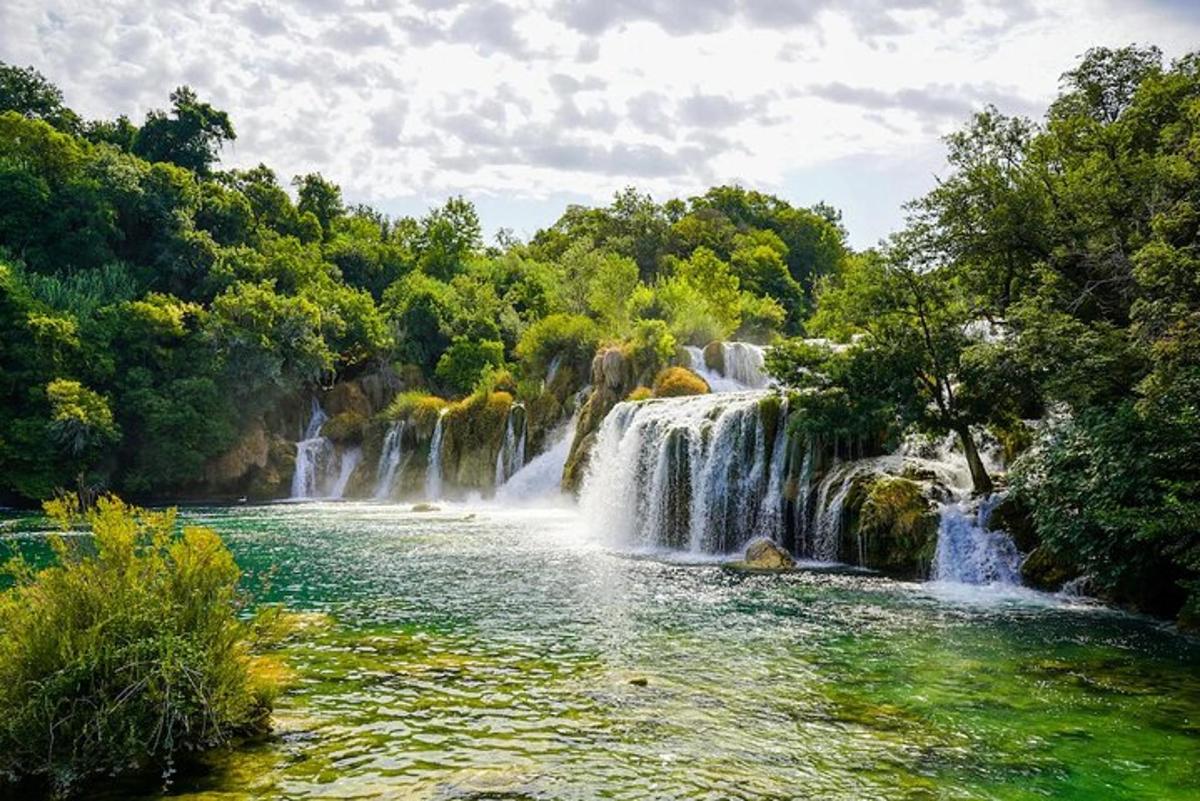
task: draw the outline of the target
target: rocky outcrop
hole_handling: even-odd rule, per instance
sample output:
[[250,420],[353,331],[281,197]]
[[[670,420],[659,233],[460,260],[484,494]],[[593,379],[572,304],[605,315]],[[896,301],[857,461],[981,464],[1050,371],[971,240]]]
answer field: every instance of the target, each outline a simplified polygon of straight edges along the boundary
[[592,391],[580,412],[575,436],[563,474],[563,490],[575,494],[581,485],[588,458],[601,422],[612,408],[630,394],[639,384],[628,358],[619,347],[610,347],[597,353],[592,362]]

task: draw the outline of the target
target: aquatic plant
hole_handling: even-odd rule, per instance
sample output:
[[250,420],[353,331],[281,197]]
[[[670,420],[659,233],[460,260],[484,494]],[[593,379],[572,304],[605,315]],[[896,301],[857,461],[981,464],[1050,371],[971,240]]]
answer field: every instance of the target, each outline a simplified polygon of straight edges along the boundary
[[[0,775],[0,782],[44,781],[55,794],[65,795],[94,778],[160,769],[168,777],[179,758],[268,728],[278,671],[252,654],[252,625],[240,619],[239,568],[215,531],[187,526],[177,537],[175,510],[155,512],[130,507],[115,497],[105,497],[85,516],[93,537],[89,542],[55,535],[52,542],[58,564],[37,572],[18,559],[8,564],[16,586],[0,597]],[[65,500],[47,503],[47,511],[64,531],[83,520],[76,503]]]

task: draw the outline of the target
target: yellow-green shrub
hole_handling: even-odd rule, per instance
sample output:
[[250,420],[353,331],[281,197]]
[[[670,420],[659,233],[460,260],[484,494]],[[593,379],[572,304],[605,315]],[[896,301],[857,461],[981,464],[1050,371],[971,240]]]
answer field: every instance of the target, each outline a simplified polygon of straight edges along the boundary
[[[229,742],[233,737],[266,729],[275,691],[266,671],[255,670],[251,653],[252,626],[239,619],[238,567],[219,537],[211,530],[187,526],[177,537],[175,511],[153,512],[131,508],[114,497],[105,497],[88,516],[92,542],[55,536],[52,541],[58,564],[38,572],[16,559],[7,565],[16,585],[0,597],[0,779],[46,782],[54,794],[64,794],[93,778],[169,767],[178,756]],[[47,503],[47,510],[65,530],[80,518],[69,503]]]
[[659,372],[654,382],[653,393],[655,397],[673,397],[706,394],[711,390],[705,380],[687,368],[679,367],[668,367]]
[[633,402],[644,400],[654,397],[654,392],[651,388],[641,385],[634,388],[625,399],[626,401]]
[[390,421],[408,420],[422,430],[432,430],[441,411],[448,405],[446,400],[428,393],[419,391],[408,391],[396,395],[384,412],[383,417]]

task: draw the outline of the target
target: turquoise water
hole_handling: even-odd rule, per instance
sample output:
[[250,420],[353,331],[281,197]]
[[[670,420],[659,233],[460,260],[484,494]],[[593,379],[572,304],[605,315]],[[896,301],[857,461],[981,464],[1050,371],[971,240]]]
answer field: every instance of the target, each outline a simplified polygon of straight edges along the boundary
[[[214,755],[209,772],[177,780],[169,795],[191,799],[360,798],[467,799],[1200,799],[1200,643],[1147,620],[1030,593],[998,593],[902,583],[859,574],[813,570],[778,576],[738,574],[715,564],[687,564],[609,552],[585,538],[575,512],[454,508],[431,514],[376,504],[338,503],[186,510],[185,517],[224,533],[257,597],[316,614],[284,653],[296,679],[279,704],[274,737],[245,749]],[[29,553],[43,550],[42,537],[27,519],[0,532]]]

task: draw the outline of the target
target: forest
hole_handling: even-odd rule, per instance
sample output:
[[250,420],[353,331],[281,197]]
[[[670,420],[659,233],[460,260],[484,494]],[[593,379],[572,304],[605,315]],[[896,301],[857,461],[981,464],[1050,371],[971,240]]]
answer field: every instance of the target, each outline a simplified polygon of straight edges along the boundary
[[1166,62],[1154,47],[1091,50],[1061,79],[1061,92],[1040,121],[986,107],[945,140],[949,168],[932,191],[907,205],[905,227],[867,251],[851,250],[838,211],[824,203],[807,208],[737,185],[659,202],[629,187],[603,207],[569,206],[555,223],[523,242],[507,230],[485,243],[473,204],[456,196],[419,218],[395,218],[343,198],[340,188],[317,172],[280,178],[268,167],[222,169],[221,148],[237,138],[233,120],[184,85],[143,119],[86,120],[66,106],[61,93],[33,67],[0,66],[0,500],[24,506],[62,491],[114,491],[142,501],[196,497],[207,465],[235,445],[246,420],[304,392],[387,367],[410,400],[421,392],[451,400],[502,388],[518,399],[534,401],[555,358],[587,361],[601,344],[625,346],[658,372],[684,347],[736,339],[770,346],[767,366],[783,385],[801,390],[798,425],[807,435],[853,443],[864,453],[887,450],[911,430],[955,434],[968,459],[976,492],[988,493],[996,483],[976,454],[980,435],[997,439],[1014,466],[1008,481],[1049,571],[1088,572],[1111,598],[1165,615],[1200,616],[1200,54]]

